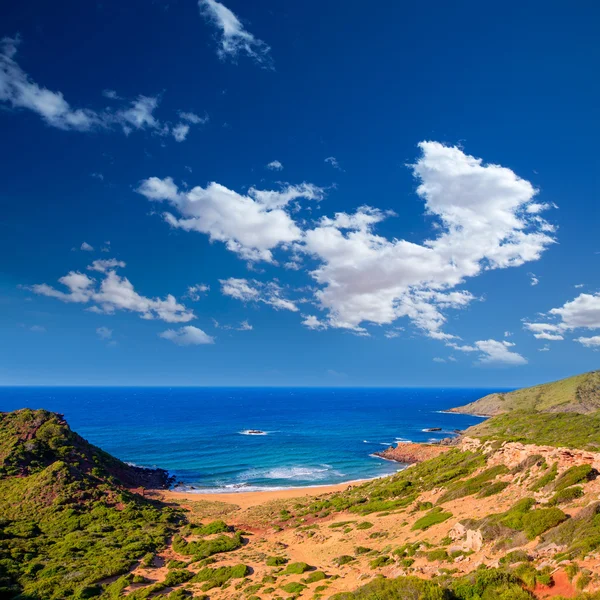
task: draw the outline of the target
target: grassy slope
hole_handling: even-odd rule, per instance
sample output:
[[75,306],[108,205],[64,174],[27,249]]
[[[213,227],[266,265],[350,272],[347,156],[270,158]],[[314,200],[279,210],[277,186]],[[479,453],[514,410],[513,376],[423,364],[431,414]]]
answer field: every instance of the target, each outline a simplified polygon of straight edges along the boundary
[[516,442],[572,448],[594,451],[600,451],[600,411],[595,413],[586,415],[573,413],[544,413],[520,411],[516,410],[509,413],[501,414],[468,429],[464,432],[466,436],[478,438],[484,441],[492,440]]
[[164,546],[182,518],[181,512],[150,502],[128,491],[125,484],[136,484],[138,472],[93,446],[71,431],[60,415],[44,411],[23,410],[0,415],[0,598],[16,597],[30,599],[54,599],[90,597],[99,593],[98,581],[126,573],[143,556]]
[[492,394],[464,406],[451,409],[452,412],[493,416],[515,410],[532,412],[569,413],[589,414],[600,410],[600,371],[593,371],[558,381],[550,383],[505,393]]

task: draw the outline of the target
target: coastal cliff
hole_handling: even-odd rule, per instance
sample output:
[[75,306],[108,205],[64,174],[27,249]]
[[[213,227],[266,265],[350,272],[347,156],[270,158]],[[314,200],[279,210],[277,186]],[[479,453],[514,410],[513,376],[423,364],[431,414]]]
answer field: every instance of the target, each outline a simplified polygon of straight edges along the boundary
[[401,442],[395,446],[391,446],[382,451],[373,453],[378,457],[406,464],[414,464],[429,460],[438,456],[450,450],[451,446],[436,444],[406,443]]

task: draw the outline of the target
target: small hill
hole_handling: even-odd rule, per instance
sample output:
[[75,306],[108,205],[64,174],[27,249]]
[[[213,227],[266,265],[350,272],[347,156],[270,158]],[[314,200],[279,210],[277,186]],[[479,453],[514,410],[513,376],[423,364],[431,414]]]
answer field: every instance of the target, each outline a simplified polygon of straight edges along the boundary
[[170,482],[169,474],[161,469],[146,469],[128,465],[89,443],[79,435],[72,431],[62,415],[44,410],[23,409],[8,413],[0,413],[0,478],[4,476],[29,476],[40,472],[58,462],[67,464],[72,476],[76,479],[90,478],[99,482],[104,481],[125,488],[137,488],[141,487],[159,489],[168,487]]
[[174,525],[182,520],[181,512],[148,500],[133,492],[141,487],[167,487],[170,479],[166,471],[132,467],[94,446],[72,431],[61,415],[43,410],[22,409],[11,413],[0,413],[0,598],[24,600],[61,600],[65,598],[86,598],[99,595],[103,588],[97,583],[126,573],[145,555],[163,548],[176,529]]
[[589,414],[600,410],[600,371],[590,372],[549,383],[505,393],[497,393],[491,394],[464,406],[453,408],[448,412],[486,416],[494,416],[513,411],[556,413],[568,413]]

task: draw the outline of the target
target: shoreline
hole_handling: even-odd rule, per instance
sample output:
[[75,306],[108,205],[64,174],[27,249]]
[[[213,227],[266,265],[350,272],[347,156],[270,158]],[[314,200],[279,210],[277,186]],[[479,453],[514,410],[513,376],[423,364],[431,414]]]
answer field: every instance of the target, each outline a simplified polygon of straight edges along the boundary
[[239,507],[243,509],[273,501],[310,496],[317,496],[344,491],[350,488],[372,480],[379,479],[379,476],[336,484],[317,486],[309,486],[245,492],[202,492],[155,489],[146,490],[145,495],[152,498],[158,498],[166,502],[171,501],[177,502],[183,500],[194,502],[202,501],[209,502],[221,502]]

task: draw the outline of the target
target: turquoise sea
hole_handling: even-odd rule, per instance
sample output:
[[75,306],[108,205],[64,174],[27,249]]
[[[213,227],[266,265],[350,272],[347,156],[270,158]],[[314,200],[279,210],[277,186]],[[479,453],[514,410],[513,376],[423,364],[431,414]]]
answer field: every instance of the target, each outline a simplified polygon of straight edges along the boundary
[[[477,389],[303,388],[41,388],[0,388],[0,412],[24,407],[43,408],[64,414],[73,429],[91,442],[125,461],[142,466],[159,466],[171,472],[182,486],[205,492],[248,491],[331,484],[389,474],[400,469],[401,465],[374,457],[373,453],[399,441],[423,442],[442,438],[481,421],[478,417],[443,413],[445,409],[470,402],[494,390]],[[250,429],[262,430],[265,435],[248,435]],[[423,429],[440,427],[442,432],[427,432]]]

